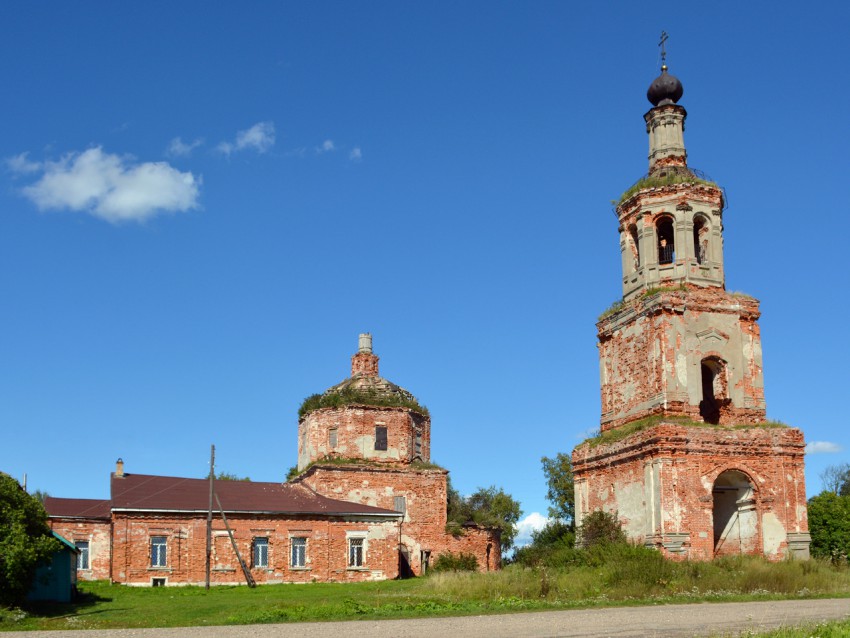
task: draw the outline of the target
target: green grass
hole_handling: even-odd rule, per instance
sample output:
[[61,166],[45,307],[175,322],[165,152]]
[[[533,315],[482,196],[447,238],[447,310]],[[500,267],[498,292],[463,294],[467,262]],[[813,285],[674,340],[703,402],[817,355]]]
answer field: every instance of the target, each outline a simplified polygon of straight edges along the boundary
[[850,570],[819,561],[770,563],[755,557],[726,558],[710,563],[673,562],[664,560],[659,553],[641,547],[615,546],[575,562],[547,568],[528,568],[513,564],[502,571],[483,574],[463,572],[435,573],[426,578],[353,584],[262,585],[253,590],[243,586],[216,586],[208,592],[201,587],[142,588],[113,585],[104,582],[80,583],[83,598],[79,604],[38,604],[19,610],[0,610],[0,630],[57,630],[192,626],[419,617],[504,613],[516,611],[711,601],[731,601],[850,596]]
[[584,441],[580,445],[587,443],[592,448],[602,444],[614,443],[623,440],[633,434],[662,423],[669,423],[687,426],[710,428],[736,429],[757,428],[789,428],[787,424],[777,421],[767,421],[757,424],[748,424],[716,425],[690,419],[686,417],[671,415],[654,415],[623,424]]
[[725,634],[719,634],[716,638],[833,638],[845,638],[850,635],[850,620],[801,625],[797,627],[785,628],[762,632],[756,632],[748,631],[743,633]]
[[324,394],[314,394],[308,397],[303,401],[298,413],[300,418],[317,409],[331,407],[344,407],[354,405],[360,405],[386,407],[401,407],[413,410],[425,416],[429,416],[428,408],[420,404],[414,399],[409,399],[399,395],[391,394],[383,394],[375,392],[345,388],[345,389]]

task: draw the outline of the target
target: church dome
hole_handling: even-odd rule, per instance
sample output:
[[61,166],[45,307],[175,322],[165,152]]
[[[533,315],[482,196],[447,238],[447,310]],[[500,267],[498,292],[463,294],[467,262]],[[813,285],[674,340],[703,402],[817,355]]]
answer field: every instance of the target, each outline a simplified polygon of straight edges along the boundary
[[662,65],[662,74],[654,80],[647,91],[647,99],[655,106],[660,106],[678,103],[683,94],[683,87],[681,81],[673,75],[667,73],[667,65]]
[[372,352],[372,338],[370,334],[360,334],[359,350],[352,358],[352,373],[350,377],[318,394],[306,398],[299,411],[299,418],[314,410],[326,407],[342,407],[348,405],[363,405],[381,407],[401,407],[415,411],[428,417],[428,409],[421,405],[410,392],[380,376],[378,372],[379,357]]

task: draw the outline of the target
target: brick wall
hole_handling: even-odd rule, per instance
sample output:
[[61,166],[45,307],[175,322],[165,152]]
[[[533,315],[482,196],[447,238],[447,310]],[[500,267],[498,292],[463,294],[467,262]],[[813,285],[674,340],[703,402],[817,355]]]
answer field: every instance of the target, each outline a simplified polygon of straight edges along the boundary
[[764,421],[765,411],[760,335],[757,320],[759,316],[758,301],[748,297],[734,296],[718,288],[691,288],[687,290],[669,291],[637,299],[598,323],[602,412],[601,429],[605,431],[652,414],[679,415],[702,421],[700,404],[703,399],[703,375],[701,362],[706,359],[717,360],[722,370],[714,383],[720,424],[756,424]]
[[[411,462],[417,459],[427,462],[430,458],[430,418],[405,408],[361,406],[351,406],[343,408],[325,408],[313,411],[299,421],[298,468],[303,469],[312,462],[329,457],[364,459],[379,463]],[[387,450],[375,450],[376,426],[387,427]],[[332,447],[331,430],[335,430],[336,446]]]
[[84,542],[89,542],[89,569],[78,570],[77,574],[78,580],[104,580],[110,578],[110,534],[111,522],[98,519],[55,518],[50,517],[49,522],[51,529],[73,543]]
[[[655,546],[673,557],[706,560],[714,557],[717,533],[726,539],[717,553],[759,553],[776,560],[795,552],[798,540],[804,544],[808,533],[804,473],[804,443],[802,433],[798,429],[756,427],[740,428],[685,426],[674,424],[661,424],[633,434],[620,441],[591,447],[588,443],[578,446],[573,453],[576,488],[577,523],[589,512],[600,510],[617,513],[625,531],[632,540]],[[722,536],[723,529],[715,530],[715,517],[721,523],[728,519],[730,535]],[[728,478],[743,477],[744,484],[736,493]],[[721,509],[729,506],[740,511],[736,516],[724,515]],[[723,500],[731,491],[735,497],[724,506]],[[807,552],[801,546],[799,556]]]
[[[335,520],[308,517],[283,519],[272,516],[247,516],[234,514],[227,516],[238,548],[257,583],[306,582],[354,582],[395,578],[398,574],[398,525],[395,521]],[[115,512],[114,517],[114,538],[113,581],[126,584],[150,585],[153,578],[165,578],[168,585],[185,584],[201,584],[205,581],[206,517],[189,515],[147,516],[136,513]],[[213,550],[211,560],[211,583],[216,584],[245,583],[244,578],[220,515],[213,520]],[[365,538],[364,565],[358,568],[348,567],[348,539],[352,536]],[[156,536],[166,537],[167,551],[165,567],[152,567],[151,562],[151,539]],[[291,562],[292,537],[306,538],[306,562],[304,567],[292,567]],[[268,538],[268,566],[254,566],[252,547],[254,538]]]
[[432,564],[438,555],[447,551],[471,553],[475,555],[481,570],[498,569],[501,563],[498,532],[488,528],[465,527],[462,534],[456,537],[446,533],[447,471],[440,469],[416,469],[408,467],[354,466],[319,465],[312,467],[298,479],[319,493],[332,498],[392,509],[396,506],[395,498],[401,496],[405,499],[406,511],[401,530],[401,544],[406,550],[412,572],[417,575],[422,573],[422,559],[430,554]]

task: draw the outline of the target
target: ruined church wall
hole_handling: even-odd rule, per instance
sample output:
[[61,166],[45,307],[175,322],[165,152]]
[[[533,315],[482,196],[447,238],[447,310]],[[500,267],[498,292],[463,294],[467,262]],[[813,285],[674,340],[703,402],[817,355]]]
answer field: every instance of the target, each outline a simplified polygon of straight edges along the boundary
[[630,305],[599,323],[600,380],[602,408],[601,426],[603,431],[652,414],[683,415],[701,422],[700,407],[703,395],[701,361],[712,358],[722,362],[722,372],[715,381],[714,392],[717,397],[721,424],[751,424],[763,421],[765,412],[760,335],[757,323],[758,302],[750,298],[733,297],[718,288],[661,293]]
[[633,540],[657,547],[672,557],[706,560],[714,557],[714,484],[720,474],[728,470],[740,472],[752,481],[754,534],[749,550],[779,560],[793,549],[794,539],[806,537],[808,530],[803,466],[804,446],[802,433],[797,429],[753,427],[747,428],[701,427],[661,424],[634,434],[621,441],[596,446],[580,445],[573,453],[576,487],[577,523],[592,511],[601,510],[617,514],[628,536]]
[[319,493],[329,497],[393,510],[396,506],[395,497],[405,497],[405,514],[402,525],[400,542],[407,551],[411,568],[416,575],[421,574],[424,553],[430,554],[432,564],[438,555],[449,551],[475,554],[481,571],[498,568],[501,562],[497,532],[474,527],[465,527],[462,534],[456,537],[446,533],[447,471],[440,469],[419,469],[358,466],[340,466],[318,465],[311,468],[299,480]]
[[[299,423],[298,468],[304,470],[310,463],[326,458],[353,458],[386,463],[410,462],[417,458],[427,462],[430,458],[430,418],[405,408],[349,406],[342,408],[324,408],[313,411],[303,417]],[[375,450],[375,436],[376,426],[387,427],[387,450]],[[332,445],[332,429],[336,436],[336,446]]]

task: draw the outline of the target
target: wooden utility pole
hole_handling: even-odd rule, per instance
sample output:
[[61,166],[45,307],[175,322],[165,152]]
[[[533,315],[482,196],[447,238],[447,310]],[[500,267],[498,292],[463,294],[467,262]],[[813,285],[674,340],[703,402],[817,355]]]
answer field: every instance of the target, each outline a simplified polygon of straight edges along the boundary
[[205,589],[209,590],[210,586],[211,559],[212,545],[212,516],[213,510],[214,480],[215,446],[211,444],[210,470],[209,473],[209,504],[206,528],[206,552],[205,575]]
[[256,583],[241,555],[239,551],[232,532],[228,522],[223,508],[221,505],[218,495],[216,493],[215,497],[216,503],[217,503],[234,551],[247,583],[249,587],[255,587]]

